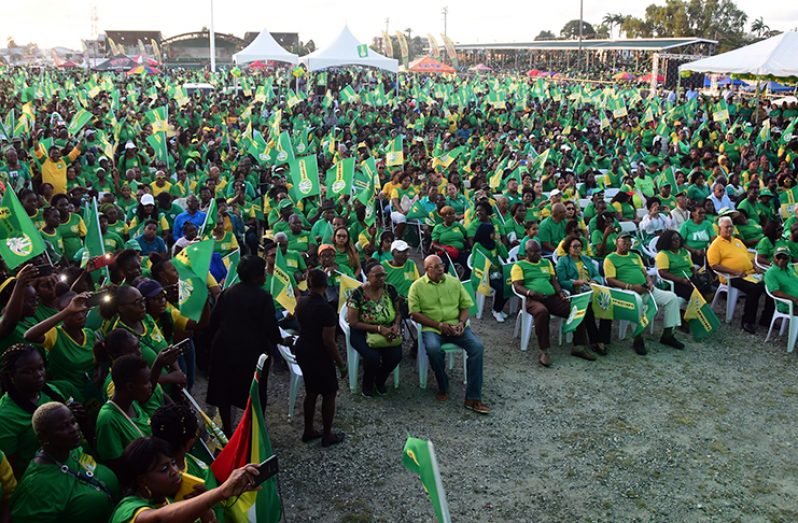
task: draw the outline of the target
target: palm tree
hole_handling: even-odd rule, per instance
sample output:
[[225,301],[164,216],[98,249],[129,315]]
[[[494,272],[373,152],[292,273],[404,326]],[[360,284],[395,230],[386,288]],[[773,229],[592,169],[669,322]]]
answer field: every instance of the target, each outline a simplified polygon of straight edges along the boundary
[[770,29],[769,26],[764,22],[763,17],[759,17],[752,22],[751,31],[759,37],[761,37],[771,30]]
[[602,18],[602,22],[609,30],[611,39],[612,37],[613,28],[617,26],[618,28],[618,37],[620,37],[621,27],[625,19],[625,15],[618,13],[616,14],[608,13]]

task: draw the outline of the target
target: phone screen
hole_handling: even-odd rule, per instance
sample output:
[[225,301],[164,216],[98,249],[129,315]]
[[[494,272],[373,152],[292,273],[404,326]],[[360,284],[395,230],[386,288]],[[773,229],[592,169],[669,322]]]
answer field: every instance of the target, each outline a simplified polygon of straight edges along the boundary
[[259,485],[277,474],[279,471],[278,462],[275,454],[258,465],[259,475],[254,478],[255,485]]
[[111,298],[111,294],[109,290],[105,289],[91,294],[86,301],[86,307],[93,308],[105,303],[109,302]]
[[178,349],[181,354],[183,354],[189,349],[190,345],[190,339],[188,338],[174,345],[174,347]]

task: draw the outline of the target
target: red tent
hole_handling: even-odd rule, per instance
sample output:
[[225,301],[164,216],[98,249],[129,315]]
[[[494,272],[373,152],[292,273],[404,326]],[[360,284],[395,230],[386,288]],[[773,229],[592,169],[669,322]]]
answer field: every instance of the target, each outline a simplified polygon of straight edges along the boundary
[[138,55],[130,58],[137,64],[141,64],[145,65],[154,66],[161,65],[158,61],[150,57],[142,55]]
[[[652,78],[652,75],[653,74],[649,73],[645,75],[638,78],[638,82],[649,83],[650,83]],[[662,83],[665,79],[663,75],[657,75],[656,80],[657,83]]]
[[541,71],[536,69],[532,69],[527,72],[527,75],[531,77],[535,77],[539,75],[541,75]]
[[454,68],[433,58],[428,56],[424,56],[409,63],[407,71],[409,72],[426,73],[452,73],[456,72]]
[[70,60],[66,60],[68,61],[63,62],[58,65],[59,68],[76,68],[80,67],[80,65]]
[[258,70],[267,68],[273,66],[273,63],[269,61],[265,62],[261,60],[255,60],[257,61],[250,62],[247,66],[251,69],[256,69]]

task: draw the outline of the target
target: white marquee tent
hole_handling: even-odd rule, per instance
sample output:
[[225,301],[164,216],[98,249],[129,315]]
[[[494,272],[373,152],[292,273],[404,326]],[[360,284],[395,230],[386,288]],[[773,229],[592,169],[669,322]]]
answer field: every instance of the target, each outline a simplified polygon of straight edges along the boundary
[[346,25],[332,43],[323,49],[319,49],[299,59],[300,63],[304,64],[310,72],[332,67],[350,65],[362,65],[382,69],[394,73],[398,73],[398,60],[386,57],[370,49],[367,44],[360,42],[352,33]]
[[767,76],[782,78],[798,76],[798,32],[786,32],[773,37],[729,52],[688,63],[679,66],[679,71],[687,71],[703,73],[726,73],[742,75]]
[[269,60],[289,63],[294,64],[298,64],[298,55],[290,53],[280,46],[265,28],[248,46],[239,52],[233,55],[234,62],[239,65],[259,60],[267,61]]

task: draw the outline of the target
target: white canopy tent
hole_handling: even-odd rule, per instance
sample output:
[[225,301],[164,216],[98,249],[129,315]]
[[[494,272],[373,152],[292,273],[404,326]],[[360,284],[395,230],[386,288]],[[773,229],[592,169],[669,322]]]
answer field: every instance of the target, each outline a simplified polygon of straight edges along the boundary
[[361,42],[354,36],[346,25],[332,43],[325,47],[300,58],[299,61],[307,67],[308,71],[315,71],[331,67],[350,65],[362,65],[382,69],[394,73],[398,73],[398,60],[386,57],[369,48],[367,44]]
[[269,60],[289,63],[294,65],[298,63],[298,55],[289,52],[279,45],[267,30],[263,29],[257,37],[245,48],[239,52],[234,54],[233,58],[236,64],[239,65],[259,60],[265,61]]
[[678,70],[702,73],[721,73],[756,76],[768,76],[781,78],[798,76],[798,32],[786,32],[773,37],[729,52],[680,65]]

